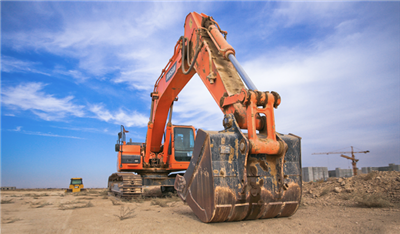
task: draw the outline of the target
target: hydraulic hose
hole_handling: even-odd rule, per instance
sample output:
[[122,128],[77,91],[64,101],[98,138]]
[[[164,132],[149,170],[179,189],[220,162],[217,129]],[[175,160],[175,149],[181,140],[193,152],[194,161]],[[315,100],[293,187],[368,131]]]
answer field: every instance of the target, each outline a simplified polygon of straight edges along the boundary
[[182,37],[182,64],[181,69],[182,67],[182,73],[186,75],[190,73],[194,65],[196,60],[197,60],[198,55],[203,46],[203,41],[196,51],[195,55],[191,64],[190,65],[189,69],[186,72],[184,67],[185,53],[185,44],[187,39],[184,37]]

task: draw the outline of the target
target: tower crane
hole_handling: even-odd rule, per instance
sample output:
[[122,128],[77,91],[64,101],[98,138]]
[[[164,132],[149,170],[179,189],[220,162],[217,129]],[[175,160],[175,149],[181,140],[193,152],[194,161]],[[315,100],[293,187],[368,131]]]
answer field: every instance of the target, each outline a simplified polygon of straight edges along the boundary
[[[315,153],[311,154],[314,155],[327,154],[325,155],[334,154],[341,154],[340,156],[347,159],[352,160],[353,172],[354,175],[357,175],[357,168],[356,164],[359,160],[360,159],[356,159],[354,155],[356,153],[365,153],[365,154],[370,152],[369,150],[365,151],[355,151],[353,150],[353,146],[351,146],[351,152],[328,152]],[[351,153],[352,156],[350,157],[343,154],[349,154]]]

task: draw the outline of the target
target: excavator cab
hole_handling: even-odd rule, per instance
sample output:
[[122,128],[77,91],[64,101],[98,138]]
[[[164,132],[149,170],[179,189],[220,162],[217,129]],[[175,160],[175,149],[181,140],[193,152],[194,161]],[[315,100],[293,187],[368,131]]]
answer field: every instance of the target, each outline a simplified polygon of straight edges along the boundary
[[175,127],[174,130],[174,152],[175,160],[181,162],[189,162],[191,159],[193,153],[194,143],[194,132],[192,128],[180,127]]
[[168,141],[164,142],[164,147],[166,147],[167,152],[166,152],[169,156],[168,166],[169,168],[185,170],[188,166],[193,154],[194,145],[195,139],[195,135],[196,129],[192,126],[176,125],[172,125],[170,129],[167,130],[167,136]]

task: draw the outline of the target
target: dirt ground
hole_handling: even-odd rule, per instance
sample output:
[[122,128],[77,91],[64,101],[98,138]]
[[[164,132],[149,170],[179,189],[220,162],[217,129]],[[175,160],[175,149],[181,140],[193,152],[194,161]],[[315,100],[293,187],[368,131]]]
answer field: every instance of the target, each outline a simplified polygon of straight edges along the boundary
[[400,233],[400,172],[386,172],[384,173],[372,173],[351,178],[331,179],[325,182],[321,181],[304,183],[302,202],[297,212],[292,217],[206,224],[199,221],[190,208],[174,195],[161,198],[152,197],[158,194],[158,188],[147,188],[148,197],[136,199],[129,201],[120,201],[108,196],[106,189],[91,189],[86,192],[65,194],[63,190],[27,190],[5,191],[1,193],[1,233],[152,233]]

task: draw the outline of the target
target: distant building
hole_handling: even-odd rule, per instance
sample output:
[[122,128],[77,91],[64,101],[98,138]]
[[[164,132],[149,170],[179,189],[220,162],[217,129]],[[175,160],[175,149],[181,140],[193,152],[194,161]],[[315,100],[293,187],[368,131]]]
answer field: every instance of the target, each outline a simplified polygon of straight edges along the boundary
[[372,171],[400,171],[400,165],[398,165],[391,163],[393,164],[390,164],[386,167],[363,167],[362,169],[362,173],[368,173]]
[[302,178],[304,182],[314,181],[321,180],[326,180],[329,178],[328,171],[327,167],[303,167],[302,170]]
[[328,172],[330,178],[331,177],[352,177],[354,175],[353,170],[354,169],[343,169],[337,168],[334,170],[332,170]]
[[3,191],[12,190],[16,190],[16,187],[1,187],[2,192]]
[[[321,179],[326,180],[330,177],[350,177],[354,176],[353,169],[343,169],[337,168],[333,170],[328,171],[327,167],[303,167],[302,170],[302,180],[305,182],[321,180]],[[362,170],[358,170],[356,174],[360,174],[362,173],[366,174],[372,171],[400,171],[400,165],[392,164],[390,164],[386,167],[363,167]]]
[[363,167],[362,169],[362,173],[366,174],[371,172],[374,171],[378,171],[378,167]]
[[389,168],[391,165],[394,165],[392,166],[393,170],[394,171],[400,171],[400,165],[391,164],[389,164]]

